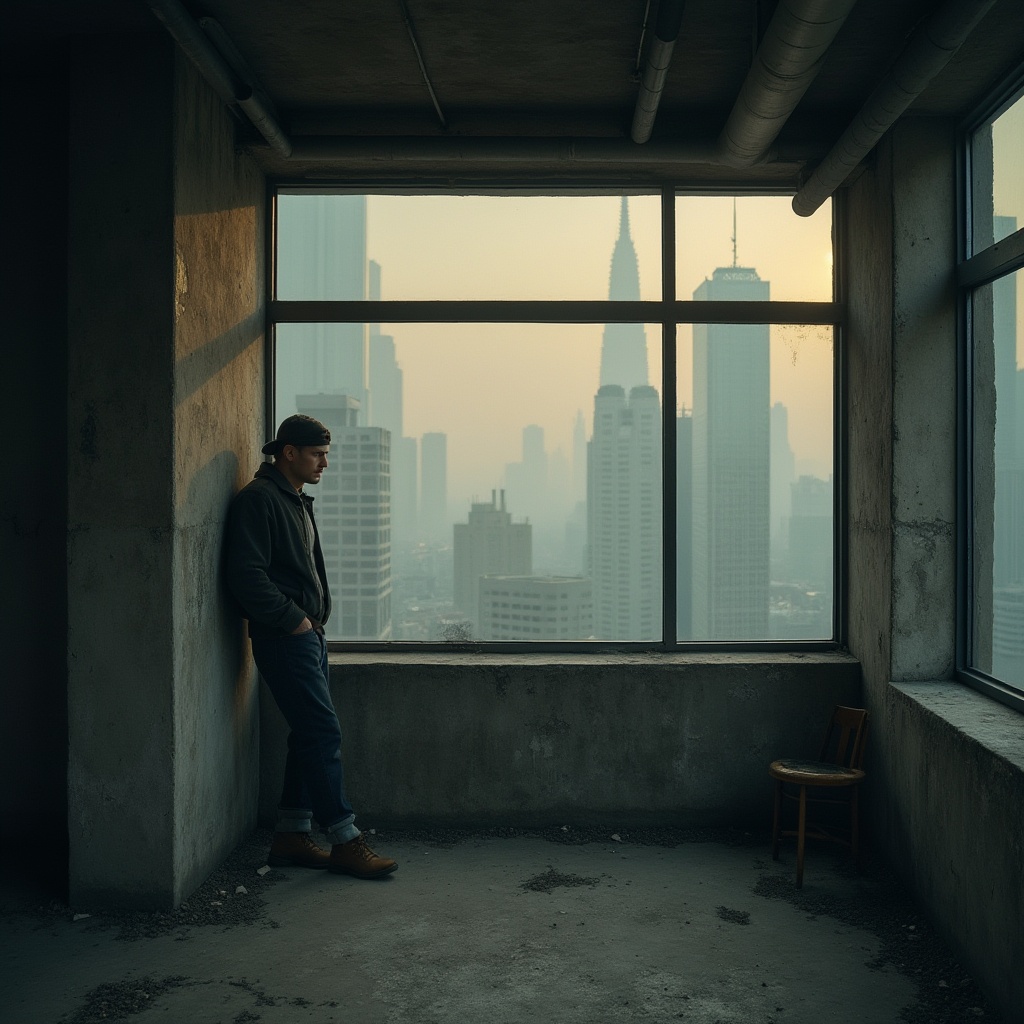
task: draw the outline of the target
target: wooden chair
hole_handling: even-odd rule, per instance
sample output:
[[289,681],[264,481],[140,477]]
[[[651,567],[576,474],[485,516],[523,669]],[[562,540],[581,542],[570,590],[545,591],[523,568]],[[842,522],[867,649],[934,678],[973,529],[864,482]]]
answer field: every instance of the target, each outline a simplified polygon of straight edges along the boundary
[[[855,861],[858,855],[859,831],[859,812],[858,799],[859,785],[865,776],[862,766],[868,727],[868,711],[836,705],[833,711],[816,761],[790,759],[776,760],[770,765],[769,773],[776,780],[772,840],[772,858],[778,861],[780,837],[797,837],[797,888],[802,887],[805,843],[806,838],[823,839],[848,845]],[[820,805],[849,804],[849,825],[845,828],[823,822],[808,823],[807,813],[809,804]],[[798,802],[797,829],[781,830],[783,797]],[[808,789],[829,790],[829,796],[808,797]]]

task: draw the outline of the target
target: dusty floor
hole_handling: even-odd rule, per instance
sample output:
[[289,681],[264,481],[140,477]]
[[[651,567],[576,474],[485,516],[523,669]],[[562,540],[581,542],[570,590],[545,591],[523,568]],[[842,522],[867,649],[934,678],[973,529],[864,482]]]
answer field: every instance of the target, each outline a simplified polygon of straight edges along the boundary
[[500,1022],[690,1022],[694,1024],[948,1024],[999,1019],[891,878],[875,871],[859,875],[826,849],[809,850],[803,891],[794,887],[792,850],[773,863],[763,837],[660,830],[613,835],[568,827],[539,833],[379,832],[370,844],[401,861],[397,874],[372,883],[298,868],[260,872],[270,833],[256,833],[182,908],[172,914],[108,915],[39,901],[8,889],[0,902],[0,979],[5,1019],[17,1024],[93,1024],[130,1019],[135,1024],[279,1024],[297,1022],[409,1024]]

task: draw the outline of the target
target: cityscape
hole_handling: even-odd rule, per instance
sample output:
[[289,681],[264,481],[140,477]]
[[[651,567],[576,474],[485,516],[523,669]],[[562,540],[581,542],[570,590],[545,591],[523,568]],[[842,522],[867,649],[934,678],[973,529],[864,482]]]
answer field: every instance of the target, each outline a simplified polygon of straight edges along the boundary
[[[319,418],[332,430],[331,465],[315,493],[315,511],[335,602],[328,638],[369,641],[580,641],[657,642],[662,641],[662,419],[659,367],[650,367],[648,328],[641,324],[607,324],[581,351],[597,368],[597,384],[588,408],[564,409],[569,446],[550,444],[551,427],[523,402],[520,458],[493,460],[489,493],[462,493],[454,471],[454,439],[441,430],[408,437],[404,415],[406,388],[431,387],[438,404],[449,400],[436,383],[404,379],[400,339],[375,324],[280,324],[277,337],[276,418],[300,411]],[[826,640],[833,635],[833,478],[801,470],[789,438],[789,409],[771,397],[770,325],[695,324],[692,335],[692,396],[676,415],[676,638],[681,641]],[[385,268],[367,256],[367,197],[356,195],[283,196],[278,232],[278,293],[314,298],[381,300]],[[732,265],[713,267],[691,293],[696,300],[769,300],[770,282],[738,261],[734,225]],[[620,197],[616,240],[608,258],[608,300],[637,300],[641,295],[638,259],[630,230],[629,200]],[[443,387],[488,389],[494,384],[462,379],[455,364]],[[831,375],[819,387],[831,390]]]

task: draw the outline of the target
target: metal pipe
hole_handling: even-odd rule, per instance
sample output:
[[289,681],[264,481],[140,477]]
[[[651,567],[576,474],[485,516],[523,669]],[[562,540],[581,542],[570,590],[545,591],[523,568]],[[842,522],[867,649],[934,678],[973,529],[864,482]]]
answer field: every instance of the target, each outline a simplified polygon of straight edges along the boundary
[[408,35],[413,49],[426,87],[442,128],[447,129],[447,122],[427,71],[416,33],[405,0],[399,0],[399,5]]
[[780,0],[754,57],[752,65],[718,141],[724,162],[734,167],[749,167],[760,160],[777,137],[820,69],[824,55],[845,21],[856,0]]
[[239,106],[268,143],[286,158],[291,154],[291,144],[272,112],[247,84],[241,82],[187,11],[178,0],[148,0],[151,10],[208,82],[226,103]]
[[631,137],[634,143],[646,143],[650,138],[663,91],[676,40],[679,34],[685,0],[661,0],[658,11],[654,34],[646,58],[639,92],[636,103],[631,131]]
[[946,4],[919,27],[900,56],[875,89],[838,141],[794,196],[793,209],[799,216],[810,216],[828,199],[949,61],[968,37],[976,24],[993,5],[996,0],[947,0]]

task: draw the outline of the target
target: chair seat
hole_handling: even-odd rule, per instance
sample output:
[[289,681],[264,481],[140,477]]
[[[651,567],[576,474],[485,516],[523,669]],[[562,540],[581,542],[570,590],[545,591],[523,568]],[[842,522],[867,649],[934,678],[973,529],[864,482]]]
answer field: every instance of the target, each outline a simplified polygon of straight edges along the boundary
[[773,762],[769,769],[770,775],[780,781],[803,785],[826,786],[847,786],[860,782],[866,774],[861,770],[849,768],[832,763],[793,759],[784,759]]

